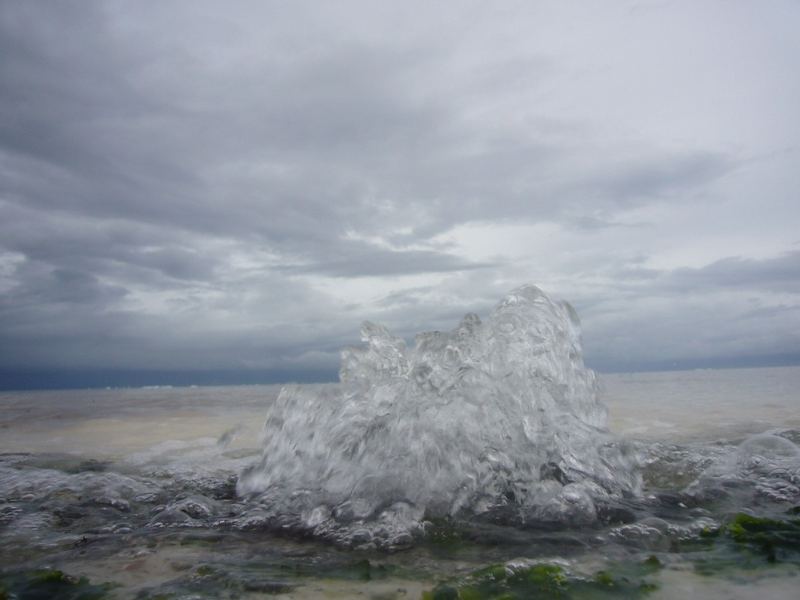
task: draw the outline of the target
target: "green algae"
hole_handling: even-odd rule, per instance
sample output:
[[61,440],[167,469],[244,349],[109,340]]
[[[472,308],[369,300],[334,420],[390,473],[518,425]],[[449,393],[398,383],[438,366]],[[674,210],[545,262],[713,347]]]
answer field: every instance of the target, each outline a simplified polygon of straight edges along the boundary
[[721,526],[707,531],[701,531],[700,536],[706,540],[713,542],[713,546],[698,555],[690,558],[694,564],[695,572],[702,575],[719,575],[736,576],[743,573],[755,572],[777,563],[800,564],[800,518],[762,517],[744,513],[737,513]]
[[745,543],[761,543],[768,542],[772,544],[788,546],[800,549],[800,519],[773,519],[753,516],[745,513],[738,513],[727,526],[727,532],[735,541]]
[[31,574],[31,582],[42,584],[52,583],[57,584],[68,584],[75,583],[74,579],[59,570],[39,570]]
[[752,550],[757,550],[765,557],[768,562],[776,562],[780,559],[785,559],[794,554],[800,553],[800,519],[778,519],[762,517],[758,517],[744,513],[738,513],[733,518],[724,528],[724,533],[738,545],[747,547]]
[[425,531],[425,541],[430,545],[449,550],[456,549],[464,545],[466,541],[466,537],[465,533],[455,520],[448,518],[431,518],[426,522]]
[[613,587],[616,583],[612,575],[606,571],[602,570],[595,573],[594,578],[595,582],[602,586],[609,587]]
[[633,599],[643,598],[658,587],[653,583],[642,578],[653,569],[653,565],[635,565],[623,568],[618,573],[607,570],[598,571],[592,577],[584,577],[570,573],[558,564],[541,563],[523,567],[508,565],[490,565],[472,573],[459,582],[444,582],[422,595],[424,600],[514,600],[526,598],[543,598],[563,600],[583,600],[620,598]]
[[514,572],[508,578],[508,582],[512,587],[521,584],[522,587],[532,587],[537,590],[546,593],[557,596],[565,591],[568,584],[567,577],[563,568],[557,565],[547,564],[540,564]]
[[655,555],[651,555],[642,561],[641,565],[647,570],[652,572],[663,568],[662,562]]

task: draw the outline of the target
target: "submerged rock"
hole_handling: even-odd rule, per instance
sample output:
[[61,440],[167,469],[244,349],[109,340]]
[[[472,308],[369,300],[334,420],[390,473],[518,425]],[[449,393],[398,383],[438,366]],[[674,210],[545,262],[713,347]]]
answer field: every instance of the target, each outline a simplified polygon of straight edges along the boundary
[[572,573],[559,564],[522,562],[488,566],[469,575],[457,582],[441,583],[431,591],[423,593],[423,600],[455,599],[486,600],[500,598],[511,600],[529,598],[643,598],[656,589],[656,585],[645,577],[655,569],[652,565],[630,565],[618,572],[601,570],[590,576],[583,576]]
[[108,597],[115,586],[109,583],[99,584],[92,583],[85,577],[75,577],[55,569],[42,569],[33,571],[20,571],[8,573],[0,573],[0,600],[11,599],[33,599],[58,598],[88,600],[102,600]]

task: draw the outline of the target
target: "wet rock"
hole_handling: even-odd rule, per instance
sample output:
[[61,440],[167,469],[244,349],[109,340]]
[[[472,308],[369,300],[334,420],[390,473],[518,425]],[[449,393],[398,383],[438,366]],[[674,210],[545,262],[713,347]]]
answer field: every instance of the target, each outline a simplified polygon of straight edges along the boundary
[[282,594],[291,592],[294,588],[294,586],[284,581],[274,580],[246,580],[241,583],[243,590],[250,592],[254,592],[266,594]]

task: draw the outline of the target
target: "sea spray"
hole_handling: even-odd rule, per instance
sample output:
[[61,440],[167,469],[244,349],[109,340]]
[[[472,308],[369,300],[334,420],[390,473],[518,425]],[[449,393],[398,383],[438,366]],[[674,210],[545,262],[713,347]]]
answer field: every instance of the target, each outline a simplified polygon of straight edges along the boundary
[[449,516],[474,520],[501,513],[503,521],[520,526],[543,524],[578,526],[596,522],[599,508],[640,493],[641,482],[633,453],[606,431],[606,410],[598,398],[595,374],[583,365],[579,320],[573,308],[565,302],[555,301],[532,284],[512,291],[495,308],[485,322],[469,313],[453,331],[419,333],[412,348],[379,325],[365,322],[361,331],[364,347],[343,350],[339,386],[317,388],[286,386],[269,410],[264,429],[264,446],[262,458],[240,475],[237,492],[259,506],[267,526],[302,530],[349,545],[403,546],[425,530],[425,519]]

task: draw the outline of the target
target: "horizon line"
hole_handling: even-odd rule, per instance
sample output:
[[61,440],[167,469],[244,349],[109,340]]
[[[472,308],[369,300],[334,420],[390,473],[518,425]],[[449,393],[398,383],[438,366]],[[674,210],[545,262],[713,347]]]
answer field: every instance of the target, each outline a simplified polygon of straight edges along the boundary
[[[180,387],[207,387],[339,383],[339,369],[209,369],[199,370],[177,369],[110,369],[0,368],[0,392],[114,389],[130,389]],[[713,370],[773,368],[800,366],[800,353],[768,356],[716,359],[663,361],[650,363],[607,364],[597,361],[587,361],[587,367],[600,374],[627,374]]]

